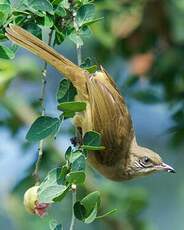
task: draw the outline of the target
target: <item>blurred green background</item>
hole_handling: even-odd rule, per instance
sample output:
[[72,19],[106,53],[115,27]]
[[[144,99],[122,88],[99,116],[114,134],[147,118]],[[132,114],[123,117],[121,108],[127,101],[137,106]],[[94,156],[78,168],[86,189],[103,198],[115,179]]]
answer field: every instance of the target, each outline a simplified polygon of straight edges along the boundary
[[[183,180],[184,168],[183,140],[184,136],[184,0],[96,0],[97,16],[105,18],[92,26],[93,35],[90,39],[86,39],[82,50],[84,58],[90,56],[97,65],[102,64],[113,77],[125,98],[128,105],[136,132],[138,143],[151,148],[159,153],[167,163],[171,164],[178,172],[174,175],[164,173],[126,182],[118,183],[112,182],[104,178],[89,167],[85,188],[79,188],[78,197],[82,196],[88,191],[100,190],[102,197],[101,213],[112,208],[117,208],[118,212],[101,220],[89,225],[85,225],[77,221],[76,229],[88,229],[139,230],[184,230],[184,184]],[[71,213],[71,197],[67,196],[62,203],[52,206],[49,210],[49,215],[41,219],[26,213],[22,201],[25,190],[35,183],[31,175],[37,155],[37,145],[31,145],[25,141],[25,135],[31,123],[40,112],[39,99],[41,82],[40,73],[43,65],[42,61],[23,49],[20,49],[14,61],[0,60],[0,192],[0,229],[18,230],[49,229],[48,222],[53,217],[64,224],[68,230]],[[55,141],[48,139],[45,144],[44,156],[41,167],[41,176],[45,176],[49,170],[61,164],[64,152],[69,144],[74,131],[70,121],[66,121],[61,132]],[[61,76],[50,66],[47,78],[46,115],[57,115],[55,95]],[[54,47],[60,52],[76,63],[76,53],[74,45],[70,41],[66,41],[59,47]]]

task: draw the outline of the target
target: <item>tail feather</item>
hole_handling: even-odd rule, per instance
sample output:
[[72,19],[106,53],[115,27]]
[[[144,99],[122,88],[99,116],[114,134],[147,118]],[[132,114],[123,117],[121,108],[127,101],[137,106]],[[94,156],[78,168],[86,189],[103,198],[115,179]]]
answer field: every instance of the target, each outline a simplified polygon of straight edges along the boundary
[[78,93],[82,96],[86,96],[86,74],[83,69],[73,63],[50,47],[45,43],[30,33],[23,29],[18,26],[12,25],[10,25],[10,27],[6,29],[6,36],[15,43],[25,48],[38,56],[53,66],[66,77],[70,80],[71,80],[73,84],[77,89]]

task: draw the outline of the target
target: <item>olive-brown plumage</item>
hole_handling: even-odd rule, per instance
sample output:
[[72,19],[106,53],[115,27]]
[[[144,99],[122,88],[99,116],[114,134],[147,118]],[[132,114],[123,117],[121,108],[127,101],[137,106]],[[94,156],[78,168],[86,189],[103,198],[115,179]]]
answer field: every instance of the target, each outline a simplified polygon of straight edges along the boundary
[[102,135],[102,140],[105,150],[89,153],[89,162],[102,174],[108,178],[114,180],[125,180],[158,171],[164,170],[174,172],[173,168],[163,163],[159,155],[149,149],[142,147],[137,144],[130,115],[127,108],[124,100],[113,81],[106,71],[101,66],[101,70],[91,75],[89,73],[73,63],[57,52],[39,39],[18,26],[10,25],[10,27],[6,29],[6,36],[15,43],[27,49],[46,61],[53,66],[73,83],[77,90],[77,95],[76,100],[84,100],[87,104],[87,108],[85,112],[78,113],[74,118],[74,122],[77,128],[81,128],[83,134],[87,131],[92,130],[99,131]]

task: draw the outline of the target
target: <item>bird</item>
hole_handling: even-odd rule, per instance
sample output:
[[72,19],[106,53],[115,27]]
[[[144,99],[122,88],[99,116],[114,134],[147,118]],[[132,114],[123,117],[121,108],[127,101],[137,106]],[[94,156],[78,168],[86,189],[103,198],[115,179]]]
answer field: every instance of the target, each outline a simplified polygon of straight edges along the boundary
[[59,53],[54,49],[41,40],[19,26],[11,24],[6,29],[6,35],[9,40],[33,53],[54,67],[66,78],[71,81],[77,91],[77,95],[75,99],[86,102],[86,110],[82,112],[76,113],[74,119],[73,117],[76,128],[81,130],[82,136],[87,132],[92,130],[100,133],[102,138],[102,143],[105,149],[98,151],[91,151],[88,155],[88,161],[97,171],[107,178],[114,181],[122,181],[131,179],[157,172],[165,171],[173,173],[175,172],[174,168],[163,162],[162,158],[157,153],[150,149],[139,145],[137,142],[135,132],[133,126],[131,117],[124,99],[112,78],[102,66],[100,66],[99,70],[92,74],[72,62]]

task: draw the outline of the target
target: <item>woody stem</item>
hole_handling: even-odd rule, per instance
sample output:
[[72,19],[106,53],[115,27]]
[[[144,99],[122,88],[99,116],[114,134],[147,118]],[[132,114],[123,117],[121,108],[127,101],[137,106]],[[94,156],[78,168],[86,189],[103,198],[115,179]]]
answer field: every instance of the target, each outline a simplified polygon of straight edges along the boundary
[[[72,186],[72,215],[70,227],[70,230],[74,230],[75,220],[74,209],[74,205],[76,201],[76,195],[77,187],[74,183]],[[81,46],[80,44],[76,44],[77,61],[77,62],[79,66],[80,66],[82,62],[82,53]],[[79,28],[77,23],[76,20],[76,12],[73,12],[73,23],[76,33],[78,33],[79,32]]]
[[[47,68],[48,65],[47,62],[44,62],[44,66],[42,72],[42,80],[41,91],[41,95],[40,99],[41,107],[42,113],[41,111],[41,116],[44,116],[45,114],[45,101],[46,85]],[[36,184],[39,184],[40,179],[39,174],[39,169],[43,154],[43,150],[44,142],[43,140],[40,140],[38,150],[38,157],[36,162],[35,167],[33,174],[33,175],[35,178]],[[53,30],[51,30],[49,34],[48,43],[49,47],[51,45]]]

